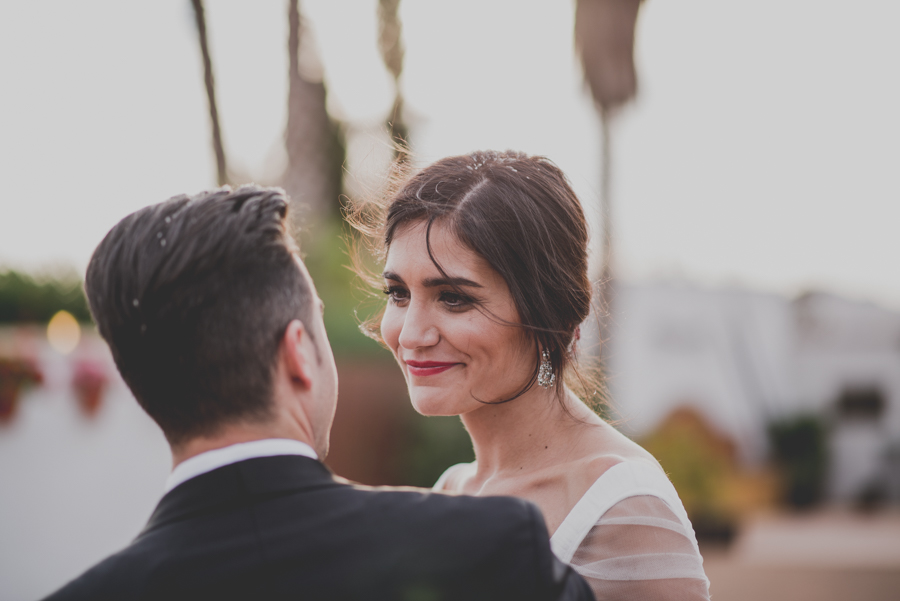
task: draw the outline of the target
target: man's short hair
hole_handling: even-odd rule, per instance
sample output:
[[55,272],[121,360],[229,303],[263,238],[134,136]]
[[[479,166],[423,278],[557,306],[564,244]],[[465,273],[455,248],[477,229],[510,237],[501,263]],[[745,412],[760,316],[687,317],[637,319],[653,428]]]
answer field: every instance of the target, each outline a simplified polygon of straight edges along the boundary
[[227,188],[201,193],[192,197],[179,196],[134,212],[115,225],[96,249],[86,270],[85,289],[95,322],[110,347],[120,373],[143,408],[159,425],[172,445],[196,436],[214,434],[221,425],[240,420],[263,421],[272,415],[273,378],[280,341],[289,322],[298,318],[308,326],[313,303],[311,290],[297,263],[297,247],[288,229],[288,200],[281,189],[245,186],[233,191]]

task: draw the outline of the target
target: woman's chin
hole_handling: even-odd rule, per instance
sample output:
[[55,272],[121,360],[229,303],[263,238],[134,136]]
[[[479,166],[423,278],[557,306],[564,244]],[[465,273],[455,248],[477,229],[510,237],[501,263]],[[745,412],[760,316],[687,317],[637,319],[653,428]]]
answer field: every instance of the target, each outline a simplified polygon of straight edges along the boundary
[[414,409],[423,416],[451,416],[458,415],[466,411],[467,408],[460,407],[459,403],[445,395],[435,394],[432,392],[417,391],[411,388],[410,393],[411,402]]

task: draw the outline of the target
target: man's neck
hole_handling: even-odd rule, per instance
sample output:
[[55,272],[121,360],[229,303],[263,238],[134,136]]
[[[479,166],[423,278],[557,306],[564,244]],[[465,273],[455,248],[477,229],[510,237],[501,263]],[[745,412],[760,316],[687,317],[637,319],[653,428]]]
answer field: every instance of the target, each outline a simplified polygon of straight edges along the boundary
[[236,444],[276,438],[297,440],[315,448],[313,441],[308,439],[304,432],[292,428],[288,429],[276,427],[272,424],[254,424],[243,423],[223,426],[212,435],[208,436],[194,437],[179,445],[172,445],[173,468],[191,458],[206,452],[227,447]]

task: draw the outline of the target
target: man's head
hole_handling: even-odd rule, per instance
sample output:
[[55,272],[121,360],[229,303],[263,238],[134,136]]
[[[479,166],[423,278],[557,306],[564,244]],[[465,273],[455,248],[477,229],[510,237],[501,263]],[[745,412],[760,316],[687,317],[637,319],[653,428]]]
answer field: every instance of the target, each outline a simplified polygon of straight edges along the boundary
[[246,186],[233,191],[226,189],[179,197],[137,211],[116,224],[96,249],[87,268],[85,288],[94,319],[109,345],[119,371],[143,408],[160,426],[174,448],[198,437],[213,437],[224,428],[236,424],[264,424],[281,419],[295,396],[310,416],[308,427],[318,451],[326,451],[336,393],[334,362],[321,319],[320,302],[287,228],[288,200],[280,189]]

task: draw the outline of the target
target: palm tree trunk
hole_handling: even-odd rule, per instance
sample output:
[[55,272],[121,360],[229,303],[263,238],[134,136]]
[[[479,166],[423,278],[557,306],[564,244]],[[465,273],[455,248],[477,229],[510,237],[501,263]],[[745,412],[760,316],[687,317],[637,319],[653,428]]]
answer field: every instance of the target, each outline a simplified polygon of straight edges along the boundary
[[212,128],[213,146],[216,158],[218,185],[224,185],[228,182],[226,157],[223,144],[217,108],[214,83],[214,79],[208,43],[205,19],[205,13],[202,0],[191,0],[195,16],[204,69],[204,78],[208,101]]
[[575,42],[579,53],[586,83],[592,95],[600,119],[602,152],[600,206],[602,225],[602,261],[599,286],[598,316],[602,359],[604,344],[611,339],[612,315],[615,291],[614,248],[611,175],[612,171],[611,124],[614,110],[628,102],[637,92],[637,82],[633,57],[635,27],[641,0],[576,0]]
[[300,64],[301,38],[303,28],[298,0],[289,0],[289,37],[288,41],[289,71],[288,120],[285,135],[285,143],[288,160],[287,169],[282,179],[282,184],[296,205],[303,208],[305,220],[311,223],[316,222],[329,213],[338,214],[343,160],[343,150],[337,125],[331,120],[326,107],[326,89],[323,81],[312,81],[301,72]]
[[386,121],[387,128],[393,143],[399,146],[395,148],[395,158],[401,161],[405,160],[406,156],[402,149],[408,148],[408,128],[403,116],[404,100],[400,83],[405,51],[401,41],[402,25],[399,16],[399,8],[400,0],[379,0],[378,10],[379,26],[379,48],[384,64],[393,77],[395,88],[395,98],[391,112]]
[[602,260],[599,287],[600,330],[601,337],[600,354],[603,359],[605,343],[610,339],[612,314],[615,290],[613,255],[614,246],[611,183],[612,175],[611,126],[611,119],[610,110],[597,103],[597,110],[600,118],[601,134],[601,149],[602,153],[601,162],[600,201],[599,205],[602,228]]

